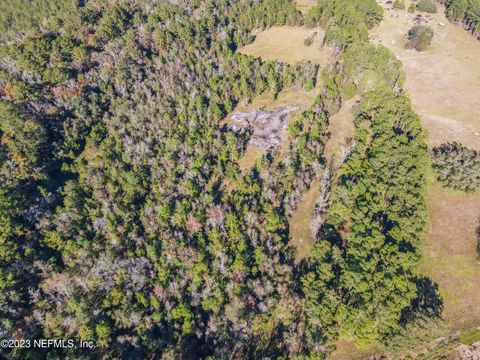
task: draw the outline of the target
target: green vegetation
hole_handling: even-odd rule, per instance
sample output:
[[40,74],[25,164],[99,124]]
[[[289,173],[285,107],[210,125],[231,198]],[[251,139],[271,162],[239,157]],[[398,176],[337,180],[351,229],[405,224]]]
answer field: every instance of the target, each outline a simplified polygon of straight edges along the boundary
[[304,40],[304,45],[307,46],[311,46],[313,43],[314,39],[317,34],[316,31],[315,33],[308,37]]
[[393,8],[397,9],[401,9],[404,10],[406,8],[405,1],[403,0],[395,0],[393,4]]
[[413,14],[414,12],[415,14],[416,9],[416,5],[415,3],[411,3],[408,8],[408,12]]
[[460,339],[461,343],[466,345],[470,345],[476,342],[480,341],[480,329],[477,329],[463,333],[460,335]]
[[469,149],[462,145],[457,143],[448,143],[434,148],[431,153],[432,157],[432,163],[437,175],[437,179],[445,186],[468,192],[474,191],[480,187],[480,155],[477,151]]
[[408,35],[408,47],[415,49],[418,51],[425,51],[431,43],[434,35],[434,32],[432,28],[428,26],[419,25],[415,25],[409,30]]
[[[399,61],[386,48],[368,44],[368,30],[382,19],[382,10],[374,0],[323,0],[311,10],[306,23],[326,26],[326,39],[344,59],[320,70],[318,65],[302,61],[296,65],[262,61],[235,51],[255,39],[251,31],[277,25],[302,25],[304,19],[289,0],[155,2],[65,1],[63,10],[50,13],[48,30],[39,25],[47,15],[37,14],[31,28],[17,23],[22,36],[0,46],[0,317],[1,338],[71,338],[96,341],[95,349],[49,349],[48,357],[115,358],[262,358],[327,357],[339,338],[354,338],[362,347],[395,336],[420,318],[438,316],[442,306],[433,283],[418,274],[419,247],[425,228],[425,168],[428,156],[420,123],[402,89],[404,78]],[[275,98],[284,87],[313,88],[320,74],[323,88],[313,105],[296,116],[288,127],[289,142],[281,158],[270,148],[253,169],[241,169],[237,162],[246,150],[252,131],[229,128],[222,120],[242,101],[246,102],[263,93]],[[324,179],[326,202],[317,201],[316,243],[306,260],[297,265],[291,245],[288,221],[315,177],[326,170],[324,152],[329,120],[354,93],[364,97],[356,110],[355,144],[336,176]],[[47,356],[43,349],[29,348],[11,354],[19,358],[41,358]]]
[[434,0],[420,0],[417,4],[416,6],[419,11],[430,13],[437,13],[437,7]]
[[480,0],[443,0],[440,2],[444,3],[447,9],[447,17],[453,21],[462,22],[464,25],[474,36],[479,37],[480,35]]
[[[366,347],[378,341],[386,343],[393,336],[402,339],[423,320],[438,317],[442,309],[442,301],[437,295],[435,283],[418,275],[421,241],[426,229],[425,173],[428,162],[428,153],[419,117],[413,112],[409,99],[402,92],[404,77],[400,63],[386,47],[370,45],[364,39],[363,31],[373,24],[379,11],[368,1],[362,2],[360,10],[372,5],[366,17],[359,10],[353,20],[361,22],[356,31],[336,17],[347,5],[339,0],[322,3],[309,14],[327,27],[327,35],[339,39],[337,34],[349,34],[350,41],[344,41],[344,66],[326,87],[330,93],[335,93],[335,89],[352,84],[364,94],[362,102],[356,111],[356,124],[355,146],[336,176],[338,180],[335,184],[322,187],[315,212],[315,222],[316,242],[306,262],[310,270],[302,279],[303,289],[306,296],[307,338],[315,338],[332,331],[333,324],[337,324],[335,335],[345,339],[355,339],[358,346]],[[332,17],[328,17],[328,9],[337,9]],[[319,328],[327,329],[319,334],[315,330]]]
[[333,1],[325,0],[320,0],[317,6],[310,9],[308,16],[306,20],[306,25],[311,26],[320,25],[326,29],[324,41],[340,49],[347,47],[357,42],[368,42],[368,30],[372,28],[381,21],[383,14],[382,8],[377,4],[375,0],[337,0]]

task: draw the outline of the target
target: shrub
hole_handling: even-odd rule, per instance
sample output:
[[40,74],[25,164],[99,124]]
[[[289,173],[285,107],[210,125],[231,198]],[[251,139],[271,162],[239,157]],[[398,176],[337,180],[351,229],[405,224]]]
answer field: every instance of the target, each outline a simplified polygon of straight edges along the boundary
[[432,0],[421,0],[416,6],[419,11],[421,11],[431,13],[435,13],[437,12],[437,8],[434,1]]
[[406,7],[404,0],[395,0],[394,5],[393,3],[393,8],[396,9],[405,9]]
[[414,48],[418,51],[422,51],[426,50],[431,43],[434,35],[434,32],[432,28],[428,26],[416,25],[410,29],[408,35],[408,41],[409,39],[408,47]]
[[411,3],[408,9],[408,12],[413,14],[414,13],[416,9],[416,5],[413,3]]
[[317,34],[317,32],[315,32],[315,33],[308,37],[304,40],[304,44],[305,46],[309,46],[313,44],[314,38]]
[[432,164],[437,174],[437,179],[445,186],[468,192],[474,191],[480,187],[480,155],[477,151],[469,149],[462,145],[457,143],[448,143],[432,149]]

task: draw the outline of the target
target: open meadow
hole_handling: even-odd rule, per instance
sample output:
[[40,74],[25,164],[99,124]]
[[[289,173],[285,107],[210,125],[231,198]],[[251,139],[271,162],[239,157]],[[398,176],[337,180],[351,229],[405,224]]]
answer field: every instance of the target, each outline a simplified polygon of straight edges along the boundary
[[[460,142],[471,148],[480,149],[480,42],[473,37],[459,25],[453,24],[446,19],[444,12],[444,7],[438,6],[438,14],[419,13],[410,14],[405,10],[394,10],[391,5],[386,5],[385,1],[381,1],[385,9],[384,18],[381,24],[371,31],[371,39],[373,43],[382,44],[392,50],[402,62],[407,76],[406,89],[411,97],[416,111],[422,118],[422,123],[429,135],[429,145],[437,145],[445,142],[454,141]],[[405,48],[408,30],[415,24],[414,18],[418,15],[422,15],[422,24],[427,24],[432,27],[435,33],[431,46],[424,52],[419,52]]]
[[[283,27],[273,27],[257,34],[254,42],[238,50],[240,53],[260,57],[264,60],[276,60],[291,64],[294,64],[301,61],[310,61],[322,65],[328,61],[331,50],[327,47],[322,47],[324,32],[321,28],[316,28],[310,29],[302,27],[281,26]],[[310,46],[305,45],[304,40],[310,37],[313,41]]]
[[[437,14],[416,13],[410,14],[404,10],[394,10],[382,0],[385,11],[384,21],[371,31],[371,41],[389,47],[402,62],[407,77],[406,88],[428,134],[429,146],[435,146],[446,142],[457,141],[471,148],[480,149],[480,61],[480,43],[459,25],[453,24],[446,19],[443,7],[439,6]],[[424,253],[421,271],[432,278],[439,286],[439,290],[444,302],[443,318],[449,331],[464,331],[480,324],[480,264],[476,251],[480,211],[480,193],[467,194],[446,189],[439,185],[431,174],[429,181],[427,200],[429,219],[428,233],[424,241]],[[414,24],[414,19],[418,14],[422,15],[422,23],[430,26],[436,31],[431,46],[423,53],[405,48],[407,32]]]

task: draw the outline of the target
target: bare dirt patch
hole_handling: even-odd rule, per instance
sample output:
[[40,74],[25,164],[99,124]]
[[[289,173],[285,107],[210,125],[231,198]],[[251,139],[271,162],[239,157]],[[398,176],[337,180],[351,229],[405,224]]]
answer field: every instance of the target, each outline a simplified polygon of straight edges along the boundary
[[[257,57],[270,61],[275,60],[291,64],[294,64],[301,61],[310,61],[322,65],[327,64],[332,52],[329,47],[320,47],[323,42],[324,30],[319,28],[308,29],[304,27],[299,27],[284,26],[280,27],[273,27],[257,34],[254,42],[238,50],[240,53]],[[312,38],[313,42],[310,46],[306,46],[303,41],[308,38]]]
[[[480,149],[480,60],[480,42],[473,37],[460,26],[450,23],[444,15],[444,7],[438,5],[438,14],[419,13],[411,14],[404,10],[392,10],[390,5],[386,5],[384,1],[379,1],[385,9],[384,21],[370,32],[372,42],[383,44],[392,50],[403,63],[407,77],[406,90],[411,95],[415,110],[422,118],[422,124],[429,134],[429,145],[437,145],[450,141],[458,141],[471,148]],[[414,24],[414,19],[418,14],[422,15],[423,24],[427,24],[434,29],[435,35],[431,45],[427,51],[420,53],[405,48],[406,38],[408,31]]]

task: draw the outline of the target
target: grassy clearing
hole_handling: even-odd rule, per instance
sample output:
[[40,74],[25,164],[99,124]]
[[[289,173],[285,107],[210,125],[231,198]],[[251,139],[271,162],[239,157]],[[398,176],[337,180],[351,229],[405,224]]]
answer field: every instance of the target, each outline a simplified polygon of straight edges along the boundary
[[421,115],[424,128],[429,132],[429,145],[436,145],[450,141],[458,141],[471,148],[480,149],[480,60],[480,42],[470,35],[460,26],[451,23],[445,18],[444,8],[439,5],[439,10],[437,14],[427,14],[430,19],[427,24],[434,29],[435,35],[431,46],[427,51],[420,53],[405,48],[407,31],[414,25],[413,18],[418,14],[426,17],[425,13],[409,14],[406,10],[392,10],[390,5],[385,5],[385,1],[381,1],[385,9],[384,21],[377,27],[371,31],[371,37],[373,42],[382,44],[391,49],[404,64],[404,69],[407,75],[406,90],[412,97],[415,110]]
[[361,349],[356,346],[353,341],[347,341],[341,340],[337,342],[337,348],[331,355],[330,360],[357,360],[366,359],[373,355],[377,353],[381,353],[380,347],[374,346],[368,349]]
[[439,290],[444,302],[443,316],[448,327],[452,330],[466,330],[480,323],[480,308],[479,304],[480,290],[480,264],[476,253],[477,239],[476,230],[479,224],[480,210],[480,192],[469,194],[446,189],[436,182],[432,180],[427,193],[427,202],[429,213],[429,224],[428,233],[424,242],[424,255],[420,271],[431,277],[439,286]]
[[[322,65],[327,64],[331,54],[331,50],[327,47],[320,47],[323,41],[324,31],[320,28],[309,29],[302,27],[297,27],[284,26],[280,27],[273,27],[267,30],[258,33],[254,42],[238,50],[240,53],[260,57],[264,60],[276,60],[291,64],[294,64],[301,61],[310,61]],[[304,40],[313,36],[313,43],[309,46],[304,45]]]
[[320,182],[318,176],[312,183],[309,189],[302,197],[297,208],[295,213],[292,217],[289,222],[291,240],[290,241],[296,250],[296,259],[299,261],[307,256],[315,241],[315,240],[311,233],[310,226],[311,221],[316,202],[319,195],[319,190],[318,190]]
[[[405,49],[406,35],[413,24],[413,19],[418,13],[412,15],[402,10],[392,10],[390,6],[383,4],[385,11],[384,21],[371,32],[371,40],[376,43],[380,43],[391,49],[403,63],[407,77],[406,90],[411,95],[415,110],[422,116],[422,124],[429,134],[429,145],[436,145],[450,141],[458,141],[472,148],[480,149],[480,59],[480,42],[469,35],[462,27],[452,24],[445,18],[444,8],[440,7],[438,14],[429,14],[428,25],[434,29],[435,35],[431,46],[427,51],[420,53]],[[444,302],[443,318],[449,331],[464,331],[480,323],[480,265],[476,254],[477,239],[476,232],[480,215],[480,193],[470,194],[445,189],[430,175],[427,202],[429,214],[429,224],[428,233],[424,241],[424,254],[420,270],[439,285],[439,290]]]
[[317,4],[317,0],[296,0],[295,3],[298,10],[302,12],[302,14],[306,15],[313,6]]
[[359,101],[361,97],[357,96],[348,101],[341,107],[340,111],[331,117],[329,128],[330,137],[325,148],[325,156],[328,161],[331,162],[338,160],[342,147],[347,145],[348,141],[354,137],[354,119],[353,108]]

